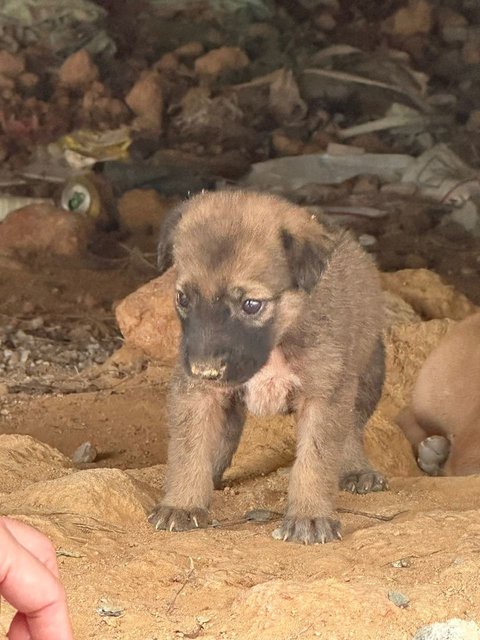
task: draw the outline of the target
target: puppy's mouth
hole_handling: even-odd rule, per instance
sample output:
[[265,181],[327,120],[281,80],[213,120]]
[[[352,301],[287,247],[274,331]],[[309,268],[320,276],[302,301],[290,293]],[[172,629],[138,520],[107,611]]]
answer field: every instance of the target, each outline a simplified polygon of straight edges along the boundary
[[209,386],[228,388],[233,388],[241,386],[247,383],[262,367],[266,363],[262,362],[254,362],[238,364],[226,362],[216,362],[209,360],[189,362],[188,359],[184,362],[186,372],[190,377],[203,382]]

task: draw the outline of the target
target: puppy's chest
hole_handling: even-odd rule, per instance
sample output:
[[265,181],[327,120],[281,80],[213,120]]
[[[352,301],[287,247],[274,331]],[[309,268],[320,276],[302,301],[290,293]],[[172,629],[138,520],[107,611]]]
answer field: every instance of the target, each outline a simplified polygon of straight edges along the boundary
[[245,400],[248,410],[255,415],[260,416],[271,415],[288,412],[295,394],[301,387],[300,378],[292,371],[279,348],[272,352],[266,365],[251,378],[245,385]]

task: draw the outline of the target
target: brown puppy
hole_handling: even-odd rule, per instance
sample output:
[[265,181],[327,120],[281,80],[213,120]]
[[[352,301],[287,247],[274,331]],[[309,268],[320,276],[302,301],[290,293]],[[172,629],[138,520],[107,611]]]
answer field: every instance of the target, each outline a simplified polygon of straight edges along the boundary
[[480,473],[480,312],[468,317],[451,329],[427,358],[420,371],[413,390],[411,404],[398,415],[397,421],[412,445],[420,467],[431,475],[466,475]]
[[302,209],[282,199],[267,195],[230,191],[198,195],[176,210],[164,227],[159,247],[159,263],[162,270],[173,260],[178,271],[176,303],[182,327],[181,354],[170,392],[170,442],[165,497],[149,518],[156,528],[177,531],[206,526],[213,488],[218,485],[238,445],[247,409],[263,414],[294,410],[297,417],[297,456],[291,472],[286,516],[273,537],[305,543],[326,542],[340,537],[340,524],[335,516],[333,500],[339,483],[346,490],[361,493],[385,489],[385,479],[371,468],[363,452],[362,430],[380,398],[384,375],[381,293],[376,269],[369,258],[348,234],[328,231]]

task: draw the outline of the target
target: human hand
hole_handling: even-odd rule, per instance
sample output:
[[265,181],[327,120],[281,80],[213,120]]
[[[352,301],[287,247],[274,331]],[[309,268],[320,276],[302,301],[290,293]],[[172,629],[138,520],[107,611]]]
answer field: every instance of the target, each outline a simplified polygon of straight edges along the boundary
[[68,614],[65,591],[59,579],[55,550],[46,536],[25,524],[8,518],[0,518],[0,594],[17,610],[7,635],[10,640],[73,640]]

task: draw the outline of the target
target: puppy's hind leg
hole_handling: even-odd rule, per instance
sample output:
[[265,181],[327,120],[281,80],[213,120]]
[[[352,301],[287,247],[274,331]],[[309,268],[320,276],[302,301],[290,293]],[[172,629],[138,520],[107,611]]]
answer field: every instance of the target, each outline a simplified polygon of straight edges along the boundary
[[363,440],[363,431],[357,428],[353,428],[346,438],[344,451],[342,468],[339,485],[341,489],[352,493],[365,494],[370,492],[387,490],[388,486],[388,482],[382,474],[372,468],[368,460],[364,451]]
[[385,362],[384,347],[381,339],[379,339],[364,373],[359,380],[355,404],[355,426],[346,437],[340,481],[340,488],[349,492],[362,494],[374,491],[381,491],[388,488],[388,483],[382,474],[372,468],[365,454],[363,440],[364,428],[368,420],[373,413],[381,397],[385,374]]

